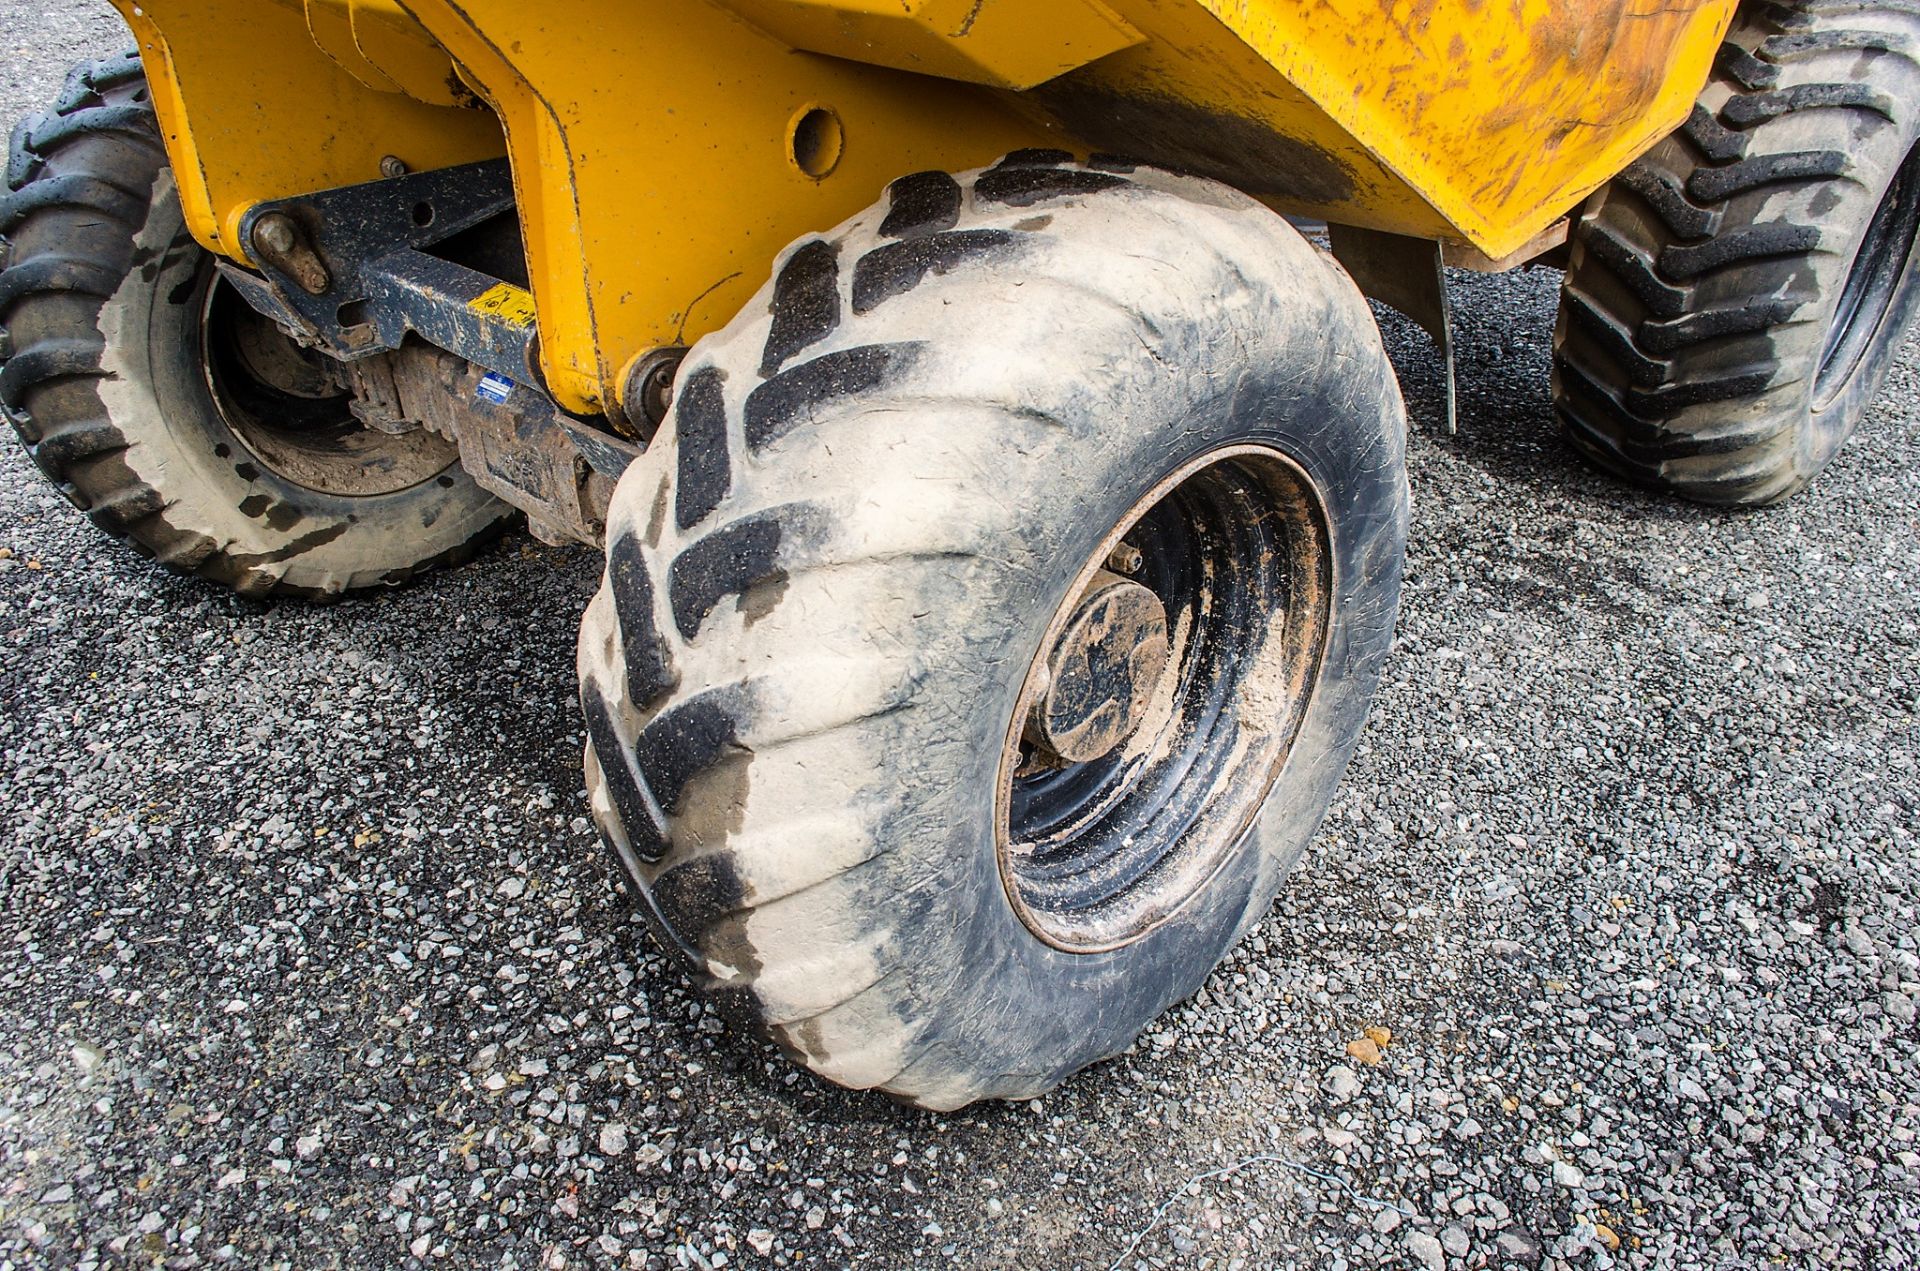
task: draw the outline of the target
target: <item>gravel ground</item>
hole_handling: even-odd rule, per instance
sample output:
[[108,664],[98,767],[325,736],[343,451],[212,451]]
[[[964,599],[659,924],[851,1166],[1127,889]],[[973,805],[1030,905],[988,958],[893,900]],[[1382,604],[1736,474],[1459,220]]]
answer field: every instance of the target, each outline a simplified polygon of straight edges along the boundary
[[[610,889],[584,812],[571,661],[576,618],[596,580],[597,558],[514,540],[466,570],[334,608],[255,605],[161,573],[101,536],[37,478],[17,448],[0,447],[0,749],[0,1267],[741,1267],[809,1265],[1043,1267],[1913,1266],[1920,1257],[1916,707],[1920,686],[1920,360],[1910,346],[1873,418],[1812,495],[1762,515],[1722,515],[1634,493],[1581,469],[1553,435],[1546,386],[1555,275],[1460,280],[1462,433],[1440,435],[1432,355],[1398,318],[1386,323],[1413,402],[1416,519],[1400,638],[1365,745],[1307,864],[1263,928],[1135,1050],[1034,1103],[933,1116],[822,1086],[708,1013]],[[10,118],[49,99],[69,60],[119,46],[117,22],[94,4],[0,0],[0,113]],[[1367,1028],[1391,1030],[1377,1066],[1347,1054]]]

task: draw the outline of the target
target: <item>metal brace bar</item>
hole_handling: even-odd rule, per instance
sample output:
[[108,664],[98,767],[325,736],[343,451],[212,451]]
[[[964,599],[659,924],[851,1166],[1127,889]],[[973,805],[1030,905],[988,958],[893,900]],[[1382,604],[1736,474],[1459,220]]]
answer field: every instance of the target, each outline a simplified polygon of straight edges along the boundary
[[521,287],[435,257],[424,251],[513,208],[512,180],[505,160],[493,160],[351,186],[255,205],[242,221],[241,234],[260,276],[248,285],[244,270],[228,269],[228,275],[256,306],[309,337],[331,356],[348,361],[399,348],[408,331],[520,382],[533,379],[527,355],[534,330],[532,298]]
[[535,375],[533,358],[534,312],[529,294],[501,280],[409,248],[370,262],[363,272],[367,306],[381,347],[396,348],[410,330],[428,342],[520,383],[531,382]]
[[1398,311],[1423,328],[1434,341],[1441,355],[1445,394],[1446,427],[1449,437],[1457,433],[1457,394],[1453,336],[1441,243],[1351,226],[1329,224],[1329,240],[1334,256],[1348,271],[1363,294]]

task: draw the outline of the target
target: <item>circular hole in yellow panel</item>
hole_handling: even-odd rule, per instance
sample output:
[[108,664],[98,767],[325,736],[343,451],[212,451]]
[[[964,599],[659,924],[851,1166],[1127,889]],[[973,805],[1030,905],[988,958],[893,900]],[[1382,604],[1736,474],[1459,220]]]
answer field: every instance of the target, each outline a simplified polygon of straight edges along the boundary
[[795,167],[811,178],[820,179],[830,174],[840,161],[844,148],[844,129],[836,112],[824,106],[809,106],[794,117],[789,130],[789,156]]

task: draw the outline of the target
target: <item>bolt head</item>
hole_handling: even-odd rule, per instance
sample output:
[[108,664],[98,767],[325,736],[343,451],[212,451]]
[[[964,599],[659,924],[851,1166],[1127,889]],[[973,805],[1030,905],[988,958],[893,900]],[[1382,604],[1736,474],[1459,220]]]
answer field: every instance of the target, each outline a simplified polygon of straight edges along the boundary
[[256,246],[267,253],[282,255],[292,250],[297,242],[296,228],[290,218],[280,213],[271,213],[260,218],[255,224],[252,237]]
[[676,367],[662,362],[649,369],[643,388],[643,402],[648,418],[656,422],[663,420],[670,406]]
[[383,176],[390,179],[407,175],[409,168],[405,162],[395,155],[386,155],[379,160],[379,168]]
[[670,409],[676,375],[686,350],[676,346],[663,346],[636,356],[626,367],[619,396],[620,407],[629,423],[637,429],[651,430],[658,427]]

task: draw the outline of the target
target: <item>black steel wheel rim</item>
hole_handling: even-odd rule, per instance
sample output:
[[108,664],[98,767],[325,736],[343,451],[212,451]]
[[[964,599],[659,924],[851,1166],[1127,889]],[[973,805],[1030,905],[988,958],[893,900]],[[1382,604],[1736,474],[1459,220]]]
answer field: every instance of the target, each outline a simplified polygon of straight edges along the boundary
[[1141,563],[1131,576],[1160,597],[1175,636],[1161,691],[1164,704],[1129,740],[1098,760],[1062,766],[1048,763],[1013,732],[1002,768],[1000,836],[1002,873],[1010,898],[1031,930],[1047,942],[1070,951],[1093,952],[1129,944],[1164,922],[1217,872],[1240,843],[1277,775],[1311,694],[1326,625],[1331,551],[1319,496],[1305,475],[1276,449],[1238,445],[1190,463],[1140,503],[1097,554],[1103,559],[1115,539],[1139,549]]
[[1826,338],[1814,384],[1814,409],[1824,409],[1842,393],[1880,340],[1920,233],[1920,146],[1906,156],[1877,209],[1854,256]]
[[352,412],[353,398],[339,369],[324,354],[302,347],[245,302],[208,261],[199,280],[198,352],[208,393],[219,418],[249,452],[246,458],[286,481],[326,495],[367,498],[407,489],[448,469],[459,457],[454,443],[422,429],[394,435],[366,427]]

